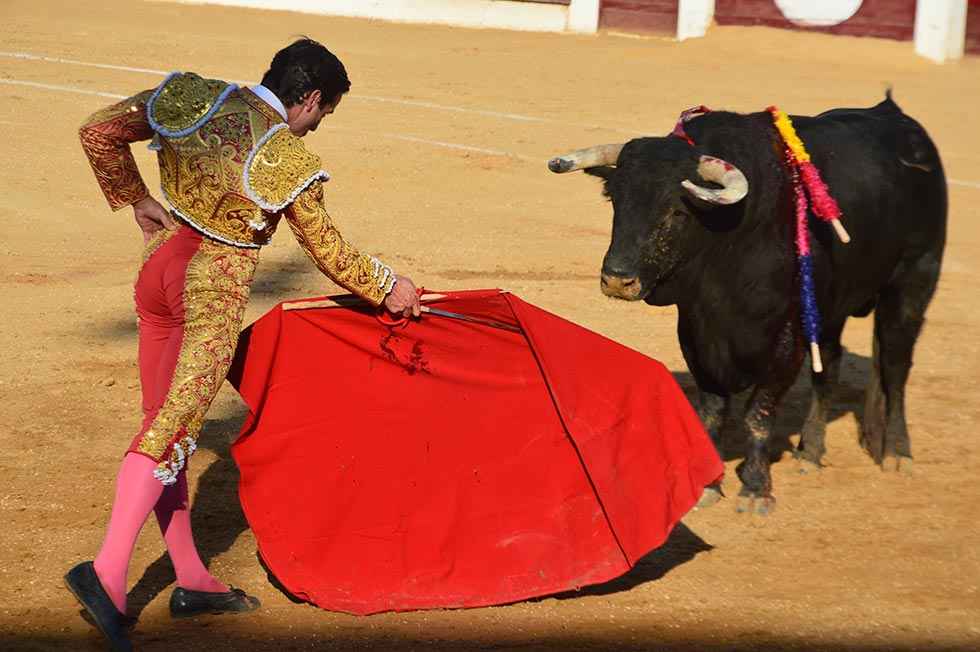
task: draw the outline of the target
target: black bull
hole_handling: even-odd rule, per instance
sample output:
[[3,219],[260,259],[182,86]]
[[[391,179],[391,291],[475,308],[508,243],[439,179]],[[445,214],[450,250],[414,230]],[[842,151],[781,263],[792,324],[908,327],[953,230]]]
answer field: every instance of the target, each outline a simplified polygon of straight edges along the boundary
[[[699,389],[698,412],[717,446],[733,394],[752,388],[743,416],[749,444],[737,472],[743,484],[738,508],[768,512],[773,506],[770,469],[770,439],[775,409],[797,377],[806,353],[801,327],[799,282],[794,243],[795,218],[791,177],[784,164],[783,145],[768,112],[745,115],[717,111],[693,118],[684,126],[694,145],[678,137],[635,139],[621,146],[602,146],[552,160],[549,165],[556,173],[580,168],[603,179],[614,210],[612,240],[602,265],[601,286],[605,295],[657,305],[677,304],[679,345]],[[935,147],[923,128],[900,110],[890,96],[871,109],[835,109],[814,117],[792,116],[793,124],[842,211],[851,243],[840,243],[829,225],[810,217],[810,234],[817,301],[822,318],[820,343],[825,369],[812,375],[813,395],[796,453],[803,461],[819,466],[825,449],[826,418],[842,355],[840,337],[847,318],[875,313],[871,378],[867,387],[860,443],[885,471],[910,466],[911,454],[903,396],[915,344],[938,279],[945,240],[947,204],[945,176]],[[717,173],[727,161],[741,187]]]

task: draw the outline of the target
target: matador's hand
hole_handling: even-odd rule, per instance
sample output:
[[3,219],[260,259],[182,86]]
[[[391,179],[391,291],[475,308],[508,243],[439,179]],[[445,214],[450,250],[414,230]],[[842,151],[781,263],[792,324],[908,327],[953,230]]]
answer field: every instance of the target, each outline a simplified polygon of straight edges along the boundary
[[386,297],[384,301],[384,307],[389,311],[395,314],[401,315],[406,317],[410,315],[418,317],[421,313],[421,310],[418,293],[412,280],[407,276],[396,275],[397,280],[391,291]]
[[134,215],[136,222],[143,234],[144,242],[148,242],[153,235],[162,229],[174,230],[178,227],[173,218],[160,203],[150,196],[148,196],[133,204]]

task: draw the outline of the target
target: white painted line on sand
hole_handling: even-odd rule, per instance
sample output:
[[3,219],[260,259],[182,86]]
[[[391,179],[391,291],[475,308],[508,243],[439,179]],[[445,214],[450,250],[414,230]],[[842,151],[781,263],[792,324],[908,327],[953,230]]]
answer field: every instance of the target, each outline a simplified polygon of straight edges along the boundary
[[40,61],[70,65],[77,65],[87,67],[144,73],[165,76],[170,73],[160,70],[90,62],[85,62],[76,60],[29,53],[0,51],[0,56],[8,58],[36,61]]
[[[592,130],[600,130],[637,136],[636,131],[591,124],[568,123],[547,118],[513,113],[462,107],[417,100],[410,100],[358,94],[349,94],[349,99],[374,102],[389,103],[428,109],[473,114],[500,119],[516,121],[563,125]],[[87,67],[151,74],[165,77],[170,72],[161,70],[84,61],[23,52],[0,51],[0,57]],[[236,80],[227,80],[240,85],[249,85],[257,82]]]
[[980,189],[980,182],[960,180],[956,179],[947,179],[947,183],[951,185],[955,185],[968,187]]
[[[395,99],[376,96],[361,96],[353,95],[352,99],[400,104],[425,108],[475,114],[518,121],[561,124],[621,133],[636,133],[597,125],[587,125],[555,122],[541,117],[444,105],[423,101]],[[0,57],[89,67],[152,74],[162,76],[169,75],[168,71],[136,67],[80,61],[76,60],[21,52],[0,51]],[[429,140],[411,136],[387,133],[362,132],[401,140],[466,151],[517,158],[522,160],[537,161],[537,158],[508,152],[501,150],[487,149],[441,141]],[[43,89],[86,94],[123,100],[126,96],[112,93],[94,91],[73,87],[9,79],[0,79],[0,84],[27,86]],[[946,179],[949,185],[980,189],[980,182],[955,179]],[[253,82],[237,81],[231,80],[239,84],[248,84]]]
[[116,99],[123,99],[127,96],[118,94],[84,89],[74,87],[34,82],[0,78],[0,84],[23,86],[48,90],[91,95]]
[[[534,162],[544,159],[509,152],[502,150],[483,148],[457,143],[433,140],[402,134],[367,131],[326,126],[326,128],[337,131],[358,133],[423,144],[449,149],[517,159]],[[0,78],[0,84],[28,87],[54,91],[97,96],[118,99],[123,99],[128,96],[107,92],[90,90],[77,87],[18,80]]]
[[489,155],[513,158],[533,162],[540,162],[544,160],[539,157],[534,157],[501,150],[477,147],[449,142],[431,140],[413,136],[402,134],[369,131],[327,126],[328,130],[378,136],[410,142],[416,142],[451,149]]

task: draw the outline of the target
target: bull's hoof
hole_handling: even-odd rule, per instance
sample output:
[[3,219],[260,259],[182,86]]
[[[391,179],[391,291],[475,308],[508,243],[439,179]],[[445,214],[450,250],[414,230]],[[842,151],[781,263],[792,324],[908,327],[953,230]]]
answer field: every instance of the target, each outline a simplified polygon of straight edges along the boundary
[[819,458],[813,459],[806,451],[800,450],[794,450],[793,455],[797,462],[797,469],[799,474],[804,475],[813,474],[818,472],[824,467]]
[[775,498],[771,495],[757,495],[750,493],[741,493],[736,502],[736,512],[742,514],[756,514],[762,516],[766,516],[770,515],[774,512],[776,504]]
[[705,487],[699,500],[694,508],[695,510],[709,507],[720,501],[723,496],[723,494],[719,485],[710,485]]
[[897,456],[887,456],[882,459],[881,466],[882,471],[886,473],[900,473],[904,475],[910,475],[913,470],[913,461],[911,457]]
[[802,457],[797,460],[797,470],[800,475],[810,475],[815,474],[821,471],[822,465],[819,463]]
[[884,424],[874,425],[870,423],[865,423],[862,428],[859,438],[859,443],[863,450],[873,459],[876,464],[881,464],[884,456]]

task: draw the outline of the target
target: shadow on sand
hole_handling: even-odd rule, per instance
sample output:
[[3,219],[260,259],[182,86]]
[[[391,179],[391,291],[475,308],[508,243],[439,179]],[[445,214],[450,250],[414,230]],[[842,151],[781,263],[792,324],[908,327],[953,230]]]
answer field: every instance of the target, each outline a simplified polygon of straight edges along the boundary
[[[776,462],[786,453],[795,451],[795,447],[790,438],[800,433],[810,406],[811,386],[808,360],[807,358],[796,382],[779,404],[770,449],[771,461]],[[840,379],[832,405],[828,411],[827,424],[852,414],[859,422],[863,416],[865,382],[870,378],[871,358],[845,350],[841,362]],[[731,415],[722,433],[722,456],[725,462],[743,458],[747,447],[747,432],[739,423],[751,390],[733,396]],[[697,388],[693,376],[687,371],[672,373],[691,403],[697,405]]]

